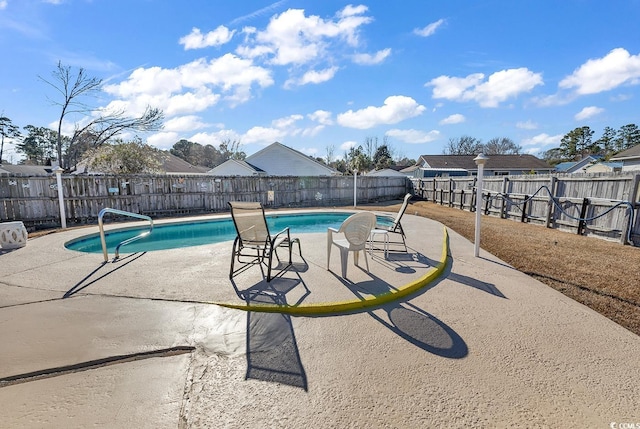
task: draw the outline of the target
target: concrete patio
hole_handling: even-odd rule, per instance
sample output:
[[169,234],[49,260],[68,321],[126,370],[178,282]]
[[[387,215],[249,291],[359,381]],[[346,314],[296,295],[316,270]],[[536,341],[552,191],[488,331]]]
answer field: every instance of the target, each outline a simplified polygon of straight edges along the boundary
[[440,262],[445,228],[440,223],[412,215],[410,206],[403,218],[409,253],[391,251],[387,259],[378,251],[369,260],[370,274],[349,262],[347,280],[340,277],[339,253],[332,254],[331,271],[326,270],[326,234],[300,234],[303,258],[294,253],[294,267],[267,285],[256,266],[228,280],[231,242],[129,255],[103,265],[102,255],[73,252],[63,248],[66,240],[97,231],[97,227],[68,230],[29,240],[25,248],[0,252],[0,428],[84,428],[88,426],[122,428],[284,428],[565,427],[610,427],[610,423],[640,422],[640,337],[539,282],[519,272],[484,251],[475,259],[472,243],[449,229],[449,256],[444,274],[417,293],[383,306],[350,313],[309,317],[229,309],[212,303],[244,304],[241,296],[259,304],[309,305],[360,300],[395,290],[427,274]]

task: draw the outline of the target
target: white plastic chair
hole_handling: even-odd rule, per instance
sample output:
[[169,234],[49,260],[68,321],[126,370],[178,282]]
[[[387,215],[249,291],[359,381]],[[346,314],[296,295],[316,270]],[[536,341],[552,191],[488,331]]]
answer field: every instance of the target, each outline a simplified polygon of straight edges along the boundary
[[327,239],[327,271],[329,268],[331,250],[334,245],[339,248],[341,256],[341,265],[342,277],[346,278],[347,265],[349,252],[354,252],[354,263],[358,266],[359,252],[362,251],[366,262],[367,272],[369,272],[369,268],[366,249],[368,238],[371,231],[376,226],[376,216],[370,212],[362,212],[349,216],[342,224],[339,230],[332,228],[328,228]]

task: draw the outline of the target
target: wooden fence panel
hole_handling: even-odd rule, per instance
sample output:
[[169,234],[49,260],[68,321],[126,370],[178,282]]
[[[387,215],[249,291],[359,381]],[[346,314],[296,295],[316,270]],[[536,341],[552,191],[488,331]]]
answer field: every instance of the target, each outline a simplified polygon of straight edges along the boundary
[[[195,176],[151,175],[63,175],[62,183],[67,223],[92,223],[96,221],[100,210],[107,207],[156,217],[162,216],[218,212],[228,210],[228,201],[259,201],[268,207],[325,206],[349,204],[353,203],[353,177],[217,177],[205,175]],[[61,224],[56,176],[22,176],[1,174],[0,179],[0,221],[22,220],[30,228],[43,225],[49,227]],[[404,177],[377,177],[357,176],[357,197],[359,203],[401,198],[412,189],[411,181]]]
[[[529,222],[576,233],[624,242],[631,225],[631,240],[635,245],[640,244],[640,175],[619,174],[615,175],[578,176],[574,175],[535,175],[488,177],[483,177],[483,190],[484,200],[482,209],[485,214],[523,222]],[[441,204],[468,210],[475,211],[475,191],[476,177],[465,177],[413,179],[416,196]],[[579,218],[590,219],[580,223]]]

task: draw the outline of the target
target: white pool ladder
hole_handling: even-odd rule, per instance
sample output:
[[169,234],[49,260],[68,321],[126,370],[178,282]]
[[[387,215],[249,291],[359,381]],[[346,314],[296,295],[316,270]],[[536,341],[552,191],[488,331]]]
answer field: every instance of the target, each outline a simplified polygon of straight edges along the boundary
[[111,208],[103,208],[98,215],[98,223],[102,248],[105,262],[108,262],[108,255],[106,242],[103,223],[103,216],[107,213],[111,213],[150,221],[150,227],[148,231],[145,231],[138,235],[121,242],[116,246],[115,251],[114,261],[118,259],[120,247],[145,237],[153,231],[153,220],[148,216]]

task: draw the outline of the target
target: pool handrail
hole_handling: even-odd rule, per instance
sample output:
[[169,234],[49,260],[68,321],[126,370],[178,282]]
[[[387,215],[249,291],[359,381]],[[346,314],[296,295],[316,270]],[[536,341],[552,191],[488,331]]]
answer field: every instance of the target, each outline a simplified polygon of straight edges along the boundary
[[104,262],[108,262],[108,254],[103,223],[103,216],[107,213],[111,213],[150,221],[150,229],[136,236],[123,241],[116,246],[114,260],[119,259],[119,251],[120,247],[145,237],[153,232],[153,221],[151,217],[143,215],[111,208],[103,208],[98,215],[98,223],[103,254],[104,258]]

